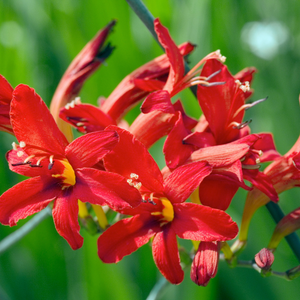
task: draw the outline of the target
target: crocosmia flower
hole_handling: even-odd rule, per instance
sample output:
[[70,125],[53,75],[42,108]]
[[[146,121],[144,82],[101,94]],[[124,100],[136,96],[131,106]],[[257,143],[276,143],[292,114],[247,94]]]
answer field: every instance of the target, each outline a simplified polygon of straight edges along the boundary
[[[164,178],[157,165],[143,144],[127,131],[116,127],[112,126],[108,129],[114,129],[119,133],[120,141],[116,147],[104,157],[105,168],[109,171],[118,173],[127,179],[128,185],[135,187],[142,196],[143,202],[136,208],[117,209],[120,213],[133,216],[122,220],[107,229],[98,239],[98,254],[102,261],[109,263],[115,263],[119,261],[125,256],[130,254],[153,238],[152,245],[153,258],[160,272],[173,284],[179,284],[183,279],[184,274],[181,267],[176,236],[185,239],[203,241],[224,241],[234,238],[239,230],[236,223],[231,220],[230,216],[223,211],[192,203],[185,202],[204,177],[210,174],[212,168],[203,160],[180,167]],[[117,185],[115,189],[121,189]]]
[[[82,246],[83,239],[79,233],[78,214],[78,200],[99,205],[107,204],[111,207],[120,209],[132,205],[136,206],[140,203],[141,197],[137,190],[129,185],[122,176],[91,168],[101,160],[118,142],[118,134],[114,131],[97,132],[86,135],[75,140],[69,144],[65,137],[59,129],[45,104],[34,90],[25,85],[18,85],[13,93],[10,115],[13,129],[19,144],[13,143],[13,149],[7,153],[10,170],[26,176],[33,177],[16,185],[4,193],[0,198],[0,223],[12,226],[16,224],[19,219],[23,219],[41,210],[53,201],[53,218],[58,233],[65,238],[74,250]],[[118,185],[119,189],[113,187]]]
[[9,113],[10,109],[10,104],[11,102],[13,89],[6,79],[1,75],[0,76],[0,130],[3,131],[13,134],[12,127],[10,121]]

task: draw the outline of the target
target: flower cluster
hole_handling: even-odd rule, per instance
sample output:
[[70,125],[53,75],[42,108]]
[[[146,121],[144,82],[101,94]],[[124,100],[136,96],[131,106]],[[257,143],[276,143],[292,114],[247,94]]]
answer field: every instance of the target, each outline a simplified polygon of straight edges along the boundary
[[[266,99],[249,103],[248,99],[252,96],[251,84],[256,68],[247,68],[233,76],[224,64],[225,58],[217,51],[210,53],[189,71],[185,72],[184,57],[194,50],[194,45],[187,42],[177,47],[167,30],[156,18],[154,25],[159,41],[165,50],[164,54],[145,64],[124,78],[110,95],[96,107],[82,102],[78,96],[83,83],[113,51],[113,47],[104,45],[115,22],[108,24],[77,56],[65,73],[54,95],[49,111],[42,99],[32,88],[22,84],[13,89],[4,77],[0,76],[0,129],[15,135],[17,141],[6,157],[11,171],[30,177],[11,188],[0,197],[0,223],[13,226],[20,220],[50,206],[57,231],[75,250],[83,245],[79,222],[89,230],[86,217],[91,215],[88,210],[93,208],[99,222],[98,255],[104,263],[116,263],[145,244],[150,243],[155,264],[169,282],[179,284],[184,278],[181,255],[183,251],[177,238],[190,240],[193,250],[188,254],[191,261],[191,278],[196,284],[204,286],[216,275],[220,251],[224,251],[226,257],[232,259],[233,253],[229,254],[227,241],[236,238],[240,229],[226,212],[239,187],[249,191],[245,207],[240,238],[232,249],[237,251],[246,240],[249,222],[256,209],[270,201],[277,202],[279,193],[300,184],[300,151],[298,142],[288,154],[281,156],[277,153],[271,133],[250,134],[249,121],[244,121],[245,111]],[[180,91],[193,86],[197,88],[196,97],[203,113],[198,121],[185,114],[181,100],[173,101]],[[299,228],[299,211],[295,210],[280,223],[268,248],[275,249],[280,238]],[[166,166],[161,170],[147,150],[162,137],[166,137],[163,148]],[[123,119],[127,112],[142,101],[141,112],[131,125]],[[116,218],[108,224],[104,211],[115,211]],[[71,126],[75,127],[83,135],[73,140]],[[262,162],[272,162],[263,172],[259,169]],[[261,253],[259,262],[266,260]]]

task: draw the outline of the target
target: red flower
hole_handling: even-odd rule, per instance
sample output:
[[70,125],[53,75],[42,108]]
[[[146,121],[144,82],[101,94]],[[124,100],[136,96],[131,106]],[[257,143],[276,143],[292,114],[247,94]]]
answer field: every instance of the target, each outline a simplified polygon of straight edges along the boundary
[[[132,205],[138,205],[141,200],[139,193],[133,188],[129,186],[122,176],[91,168],[103,158],[118,142],[118,134],[114,131],[92,133],[79,138],[68,144],[67,140],[58,128],[54,120],[42,99],[30,87],[23,85],[18,85],[14,91],[11,106],[11,119],[13,130],[20,145],[13,144],[13,149],[7,155],[10,169],[22,175],[33,177],[16,185],[4,193],[0,198],[0,223],[12,226],[16,224],[19,219],[23,219],[41,210],[53,201],[53,218],[58,233],[65,238],[74,250],[82,246],[83,239],[79,233],[78,214],[78,199],[84,202],[101,205],[107,204],[111,207],[120,209]],[[118,190],[113,189],[115,185],[120,186]]]
[[[108,98],[101,102],[99,108],[91,105],[81,104],[76,101],[61,110],[60,117],[74,126],[81,132],[91,132],[104,129],[108,125],[106,121],[110,121],[109,125],[114,125],[120,122],[125,113],[139,101],[149,94],[151,91],[163,88],[167,79],[170,67],[170,63],[166,54],[164,54],[140,67],[125,77],[108,97]],[[184,56],[190,53],[195,47],[191,44],[187,42],[178,47],[179,49],[180,56]]]
[[109,171],[115,172],[127,178],[128,184],[134,186],[141,194],[143,201],[137,208],[117,210],[122,213],[133,217],[121,220],[106,230],[98,239],[98,255],[105,263],[115,263],[119,261],[125,256],[130,254],[146,243],[153,237],[152,250],[155,263],[163,275],[173,284],[179,284],[183,279],[184,274],[181,269],[176,236],[185,239],[207,241],[224,241],[234,238],[238,231],[237,226],[225,212],[196,204],[184,202],[199,184],[211,171],[211,167],[205,162],[201,161],[180,167],[164,179],[158,167],[146,148],[127,131],[113,126],[109,128],[116,130],[120,137],[120,142],[104,159],[105,168]]
[[105,46],[104,45],[108,36],[116,22],[112,21],[103,29],[99,31],[96,35],[80,52],[71,63],[61,79],[51,101],[50,110],[58,126],[68,138],[71,141],[71,134],[69,126],[59,118],[60,109],[77,96],[87,78],[96,71],[103,62],[112,52],[114,48],[109,45]]
[[13,89],[6,79],[1,75],[0,76],[0,130],[13,134],[12,126],[11,126],[9,113],[10,109],[10,104],[11,102]]

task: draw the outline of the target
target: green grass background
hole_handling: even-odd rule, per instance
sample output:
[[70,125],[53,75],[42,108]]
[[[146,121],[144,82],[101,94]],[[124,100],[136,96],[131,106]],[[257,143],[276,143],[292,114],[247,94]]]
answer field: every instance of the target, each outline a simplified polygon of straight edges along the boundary
[[[226,63],[233,74],[247,66],[255,66],[258,70],[253,85],[255,92],[253,100],[270,96],[267,101],[246,112],[246,119],[253,118],[251,126],[253,132],[272,131],[277,147],[282,154],[289,150],[299,135],[299,98],[300,43],[299,20],[300,2],[295,0],[281,1],[239,0],[148,0],[144,2],[155,17],[159,17],[162,23],[169,28],[172,36],[178,44],[188,40],[199,46],[190,57],[191,66],[208,53],[219,48],[227,58]],[[81,93],[82,101],[96,104],[98,96],[108,96],[114,88],[128,73],[162,53],[149,33],[124,0],[99,1],[89,0],[0,0],[0,71],[14,87],[21,82],[34,87],[48,105],[61,76],[70,62],[95,33],[113,19],[118,21],[110,40],[117,48],[105,64],[86,83]],[[150,249],[147,245],[115,265],[105,265],[97,257],[96,237],[89,236],[83,229],[84,246],[75,252],[55,231],[52,219],[48,218],[22,240],[0,256],[0,299],[84,300],[89,299],[145,299],[154,285],[161,276],[154,265]],[[168,285],[158,299],[275,299],[296,299],[300,291],[300,279],[289,282],[274,277],[262,278],[255,270],[241,268],[231,269],[221,261],[218,274],[205,288],[197,286],[190,281],[188,270],[182,284],[178,286]],[[250,22],[260,22],[266,26],[277,22],[285,31],[285,41],[281,43],[274,55],[266,58],[259,57],[242,38],[242,33]],[[240,257],[246,260],[252,259],[255,254],[268,243],[275,225],[265,208],[261,208],[254,217],[250,228],[248,248]],[[4,192],[23,178],[9,171],[4,154],[10,149],[14,138],[0,131],[0,193]],[[278,271],[284,271],[298,264],[284,240],[276,251],[274,269]],[[286,213],[299,206],[299,191],[295,189],[281,194],[280,203]],[[246,193],[239,191],[228,212],[239,225]],[[195,117],[200,117],[200,108],[189,90],[181,94],[186,110]],[[18,228],[11,228],[0,225],[0,240]],[[155,147],[152,152],[161,164],[163,160],[160,147]],[[131,122],[139,108],[126,117]],[[258,46],[265,49],[264,40],[260,40]],[[23,225],[27,220],[19,222],[18,227]]]

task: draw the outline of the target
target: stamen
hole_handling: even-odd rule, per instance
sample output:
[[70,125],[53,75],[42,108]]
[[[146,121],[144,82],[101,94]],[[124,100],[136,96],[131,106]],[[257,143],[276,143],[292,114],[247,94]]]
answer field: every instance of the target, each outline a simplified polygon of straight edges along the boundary
[[137,180],[139,177],[140,176],[134,173],[131,173],[130,176],[130,178],[135,179]]
[[81,104],[81,98],[80,97],[76,97],[74,100],[74,102],[77,106],[77,104]]
[[48,165],[48,170],[51,170],[54,164],[53,157],[55,156],[51,155],[49,158],[50,163]]
[[206,81],[208,81],[212,78],[218,74],[223,70],[221,69],[213,73],[206,78]]
[[22,157],[24,153],[23,151],[18,151],[17,154],[18,157]]
[[257,164],[253,165],[243,165],[242,163],[242,169],[246,169],[251,170],[259,169],[260,167],[261,166]]
[[235,129],[241,129],[245,127],[252,122],[252,119],[249,120],[241,123],[234,122],[230,123],[228,127],[232,127],[231,126]]
[[17,144],[14,142],[13,141],[12,146],[13,150],[19,150],[17,148]]
[[131,186],[133,186],[133,184],[132,179],[127,179],[127,183]]
[[259,158],[256,158],[255,162],[256,164],[260,164],[261,162]]
[[41,161],[47,157],[45,156],[41,157],[37,162],[36,165],[39,166]]
[[240,87],[239,88],[244,92],[250,91],[250,85],[248,81],[245,81],[244,84],[240,85]]
[[219,59],[223,64],[226,60],[226,57],[221,55],[221,53],[219,49],[216,51],[216,53],[219,57]]
[[76,123],[77,128],[78,127],[81,127],[85,125],[83,124],[85,123],[80,122]]
[[11,164],[13,166],[17,166],[24,165],[32,163],[30,161],[28,162],[22,162]]
[[235,113],[233,117],[234,119],[244,108],[244,110],[248,110],[249,109],[257,104],[258,104],[266,100],[267,100],[268,97],[262,99],[260,99],[252,103],[242,105]]
[[31,155],[27,157],[24,161],[24,163],[28,163],[30,159],[34,157],[36,155]]
[[20,141],[19,145],[22,149],[23,148],[26,146],[26,143],[23,141]]

